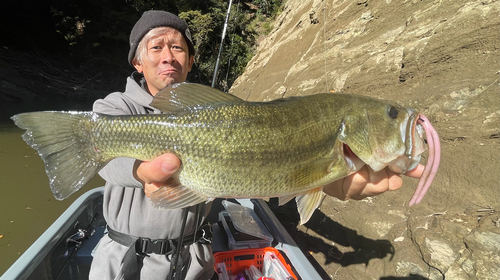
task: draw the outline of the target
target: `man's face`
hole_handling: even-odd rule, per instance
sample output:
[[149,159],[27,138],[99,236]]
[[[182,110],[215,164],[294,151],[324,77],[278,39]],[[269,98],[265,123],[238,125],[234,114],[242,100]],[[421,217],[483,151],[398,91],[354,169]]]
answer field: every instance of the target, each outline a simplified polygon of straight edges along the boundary
[[151,38],[147,43],[145,55],[141,60],[133,62],[134,66],[139,73],[143,73],[147,83],[149,91],[153,96],[165,87],[177,83],[184,82],[193,65],[194,57],[189,55],[188,46],[182,34],[177,30],[172,28],[164,34]]

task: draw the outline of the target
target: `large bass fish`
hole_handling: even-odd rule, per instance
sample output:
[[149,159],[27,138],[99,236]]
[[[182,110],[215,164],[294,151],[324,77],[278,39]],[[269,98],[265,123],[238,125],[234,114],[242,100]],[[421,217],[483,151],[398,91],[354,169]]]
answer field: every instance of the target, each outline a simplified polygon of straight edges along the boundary
[[280,197],[280,204],[296,197],[302,224],[308,220],[323,198],[322,186],[356,172],[366,164],[376,171],[388,167],[395,172],[403,173],[416,167],[425,149],[424,133],[429,144],[429,156],[426,168],[410,204],[419,203],[430,185],[439,164],[440,147],[437,133],[425,117],[411,109],[404,108],[392,102],[361,96],[329,93],[283,99],[269,102],[247,102],[204,85],[183,83],[161,90],[150,104],[166,114],[112,116],[89,112],[36,112],[19,114],[12,117],[17,126],[26,130],[22,138],[35,149],[43,159],[53,195],[61,201],[82,187],[109,161],[118,157],[129,157],[147,161],[167,152],[176,154],[183,162],[172,186],[166,186],[151,195],[154,206],[163,209],[182,208],[218,198],[259,198]]

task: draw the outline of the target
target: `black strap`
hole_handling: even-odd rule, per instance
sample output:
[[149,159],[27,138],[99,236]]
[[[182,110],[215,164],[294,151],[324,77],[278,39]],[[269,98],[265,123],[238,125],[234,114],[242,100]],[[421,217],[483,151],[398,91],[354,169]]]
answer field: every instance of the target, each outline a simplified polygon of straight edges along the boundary
[[124,276],[124,280],[133,280],[140,279],[140,271],[143,264],[144,254],[137,254],[135,246],[138,239],[138,237],[136,237],[118,232],[112,229],[108,225],[108,235],[111,239],[120,244],[129,248],[126,253],[123,260],[122,271]]
[[[135,280],[140,279],[140,271],[143,265],[143,260],[151,253],[165,255],[169,255],[181,248],[177,248],[178,240],[161,239],[153,240],[146,238],[138,237],[122,233],[114,230],[107,226],[108,232],[108,236],[114,241],[128,248],[123,260],[122,271],[125,280]],[[211,243],[212,236],[211,232],[211,228],[209,224],[204,224],[196,233],[183,237],[182,242],[184,246],[197,242],[203,244]],[[172,265],[181,269],[183,262],[182,257],[178,257]]]

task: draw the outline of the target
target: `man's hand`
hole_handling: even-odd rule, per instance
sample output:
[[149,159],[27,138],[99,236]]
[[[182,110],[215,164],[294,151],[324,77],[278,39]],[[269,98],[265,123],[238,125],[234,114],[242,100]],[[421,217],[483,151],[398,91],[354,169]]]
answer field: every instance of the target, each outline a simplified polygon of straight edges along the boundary
[[[365,165],[361,170],[349,176],[326,185],[324,187],[323,191],[328,195],[344,200],[354,199],[355,200],[360,200],[367,197],[378,195],[387,191],[391,191],[398,190],[402,185],[402,179],[400,175],[393,172],[386,168],[377,172],[373,171],[369,166]],[[423,165],[420,164],[412,170],[405,173],[406,176],[417,178],[421,176],[424,169]]]
[[144,161],[136,160],[134,167],[134,177],[143,184],[145,193],[147,197],[150,197],[151,193],[159,189],[165,181],[166,181],[176,172],[180,165],[180,160],[173,154],[164,154],[148,162]]

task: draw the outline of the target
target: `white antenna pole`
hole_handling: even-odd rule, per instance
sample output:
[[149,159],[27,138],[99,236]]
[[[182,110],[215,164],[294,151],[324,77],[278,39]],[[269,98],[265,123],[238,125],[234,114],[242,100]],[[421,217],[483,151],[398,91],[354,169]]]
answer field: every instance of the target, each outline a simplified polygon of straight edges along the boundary
[[217,59],[215,67],[214,74],[212,82],[212,87],[214,87],[217,75],[219,64],[219,62],[223,46],[223,44],[225,36],[228,23],[228,20],[232,3],[232,0],[229,0],[229,5],[225,21],[223,30],[221,42]]

